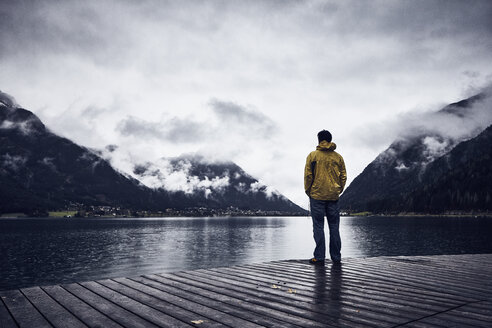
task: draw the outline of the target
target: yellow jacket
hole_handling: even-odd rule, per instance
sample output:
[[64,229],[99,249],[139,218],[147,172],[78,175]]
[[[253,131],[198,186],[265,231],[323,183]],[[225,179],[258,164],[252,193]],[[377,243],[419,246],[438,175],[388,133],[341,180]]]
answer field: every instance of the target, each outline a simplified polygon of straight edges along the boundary
[[313,199],[322,200],[338,200],[340,195],[344,188],[347,177],[344,161],[341,155],[334,151],[336,148],[336,144],[322,140],[314,151],[309,154],[306,161],[304,177],[304,185],[306,194]]

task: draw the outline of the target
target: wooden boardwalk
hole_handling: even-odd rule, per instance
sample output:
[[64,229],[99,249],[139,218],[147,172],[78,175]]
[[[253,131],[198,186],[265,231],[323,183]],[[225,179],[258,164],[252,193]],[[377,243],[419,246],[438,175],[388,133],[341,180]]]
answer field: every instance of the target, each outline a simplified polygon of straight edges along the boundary
[[492,327],[492,254],[475,255],[357,258],[344,260],[341,266],[313,266],[301,260],[279,261],[256,264],[125,278],[109,279],[61,285],[29,288],[0,292],[0,327],[194,327],[403,327]]

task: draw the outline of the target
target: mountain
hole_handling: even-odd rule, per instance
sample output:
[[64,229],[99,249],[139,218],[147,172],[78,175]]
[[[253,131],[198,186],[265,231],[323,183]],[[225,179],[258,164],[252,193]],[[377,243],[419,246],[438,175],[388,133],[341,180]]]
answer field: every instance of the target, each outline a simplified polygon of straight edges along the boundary
[[304,214],[305,211],[277,192],[261,184],[232,162],[208,163],[204,158],[197,156],[184,156],[162,160],[156,163],[145,162],[133,164],[130,172],[113,167],[111,153],[117,151],[117,146],[111,146],[102,151],[85,148],[53,133],[31,111],[18,107],[12,97],[0,92],[0,213],[19,212],[34,214],[44,213],[48,210],[90,206],[108,206],[136,210],[163,211],[170,209],[202,208],[221,209],[236,208],[240,210],[278,212],[284,214]]
[[[440,213],[453,211],[462,212],[491,210],[488,200],[492,192],[491,184],[483,184],[491,177],[489,172],[491,151],[490,127],[477,136],[467,140],[470,135],[475,135],[483,129],[478,124],[466,134],[462,134],[457,137],[453,134],[424,128],[414,129],[412,134],[402,137],[394,142],[372,162],[354,180],[341,196],[340,205],[343,210],[351,212],[368,211],[378,213],[419,212],[426,213]],[[485,94],[481,94],[447,106],[435,114],[443,123],[451,118],[459,122],[467,118],[477,119],[474,107],[487,105],[484,101],[491,98]],[[486,107],[483,112],[492,112],[491,108]]]
[[154,163],[147,162],[134,165],[131,175],[150,187],[171,192],[171,199],[178,197],[180,202],[186,201],[195,205],[215,208],[219,208],[224,204],[242,209],[252,210],[256,208],[271,211],[304,212],[300,208],[278,192],[262,184],[243,170],[233,162],[211,162],[202,156],[196,155],[184,155],[179,157],[169,158],[164,158]]
[[403,203],[407,211],[417,212],[438,213],[449,211],[465,211],[492,212],[492,125],[491,125],[475,138],[461,143],[448,153],[432,162],[422,176],[420,185],[403,197]]
[[165,194],[159,194],[141,185],[136,179],[130,179],[112,168],[108,162],[91,151],[53,133],[31,112],[25,109],[16,107],[4,93],[0,99],[0,212],[19,212],[34,213],[54,209],[66,208],[75,204],[124,206],[128,208],[136,208],[149,209],[168,202]]

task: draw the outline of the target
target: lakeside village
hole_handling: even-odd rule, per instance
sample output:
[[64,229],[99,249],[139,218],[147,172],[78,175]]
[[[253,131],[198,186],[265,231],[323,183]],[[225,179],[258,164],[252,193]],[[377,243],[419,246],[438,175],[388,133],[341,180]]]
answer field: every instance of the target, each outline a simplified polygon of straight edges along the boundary
[[0,217],[5,218],[36,217],[80,218],[97,217],[117,217],[121,218],[130,217],[136,218],[139,217],[210,217],[233,216],[288,216],[301,215],[298,213],[294,213],[283,211],[247,210],[231,206],[224,208],[217,208],[195,207],[180,209],[168,208],[163,211],[153,211],[129,209],[120,207],[104,206],[71,206],[64,209],[49,211],[33,211],[29,213],[6,213],[0,214]]
[[[271,216],[310,216],[309,212],[297,213],[282,211],[251,210],[241,209],[231,206],[224,208],[193,207],[182,209],[168,208],[163,211],[138,210],[104,205],[95,205],[89,206],[78,204],[72,204],[63,209],[53,210],[54,211],[36,210],[27,212],[5,213],[0,213],[0,218],[44,217],[63,218],[92,218],[96,217],[107,218],[113,217],[118,218],[166,217],[216,217]],[[370,217],[374,216],[413,217],[471,217],[475,218],[484,217],[492,218],[492,213],[489,212],[475,211],[468,212],[464,211],[449,211],[442,213],[374,213],[366,211],[364,212],[351,212],[341,211],[340,215],[346,217]]]

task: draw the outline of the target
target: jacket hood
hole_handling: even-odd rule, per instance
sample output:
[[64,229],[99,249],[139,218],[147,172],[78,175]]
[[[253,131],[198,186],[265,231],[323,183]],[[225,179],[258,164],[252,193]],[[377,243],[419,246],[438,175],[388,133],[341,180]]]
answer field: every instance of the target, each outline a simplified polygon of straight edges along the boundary
[[325,151],[334,151],[336,148],[336,144],[332,142],[327,142],[326,140],[322,140],[317,147],[316,150]]

